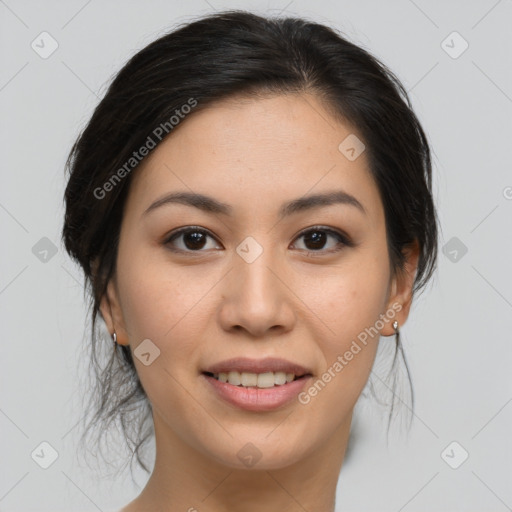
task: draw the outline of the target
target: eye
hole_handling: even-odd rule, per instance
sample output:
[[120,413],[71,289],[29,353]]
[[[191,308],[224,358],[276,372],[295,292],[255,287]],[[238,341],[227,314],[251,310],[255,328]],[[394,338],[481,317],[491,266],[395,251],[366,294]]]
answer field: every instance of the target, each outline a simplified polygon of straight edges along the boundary
[[[324,253],[331,253],[339,251],[346,246],[352,247],[354,245],[347,236],[333,229],[320,226],[315,226],[302,232],[296,239],[304,238],[303,246],[298,248],[309,253],[317,252]],[[164,240],[163,244],[173,251],[180,252],[203,252],[208,249],[220,249],[223,247],[210,242],[210,246],[208,246],[208,239],[217,240],[207,230],[194,226],[188,226],[180,229],[173,232]]]
[[[308,251],[309,252],[319,252],[330,253],[340,251],[345,246],[354,246],[346,235],[332,229],[319,226],[315,226],[303,232],[296,238],[304,238],[303,244],[305,247],[299,249]],[[328,244],[329,239],[331,239],[331,248],[327,248],[327,250],[323,250]]]
[[210,238],[214,241],[214,237],[207,231],[198,227],[188,226],[188,227],[179,229],[170,234],[164,241],[164,245],[170,246],[170,250],[186,252],[205,252],[201,249],[210,249],[216,247],[208,247],[207,239]]

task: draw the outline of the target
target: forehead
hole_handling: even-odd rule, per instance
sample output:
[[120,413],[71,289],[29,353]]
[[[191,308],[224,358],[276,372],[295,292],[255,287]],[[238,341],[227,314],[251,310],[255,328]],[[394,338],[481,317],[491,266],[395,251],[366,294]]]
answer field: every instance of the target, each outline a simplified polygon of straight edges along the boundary
[[315,96],[308,94],[291,94],[256,98],[232,98],[217,102],[188,116],[174,131],[147,156],[135,173],[128,200],[137,209],[141,210],[166,192],[178,190],[206,194],[232,205],[238,213],[259,207],[276,212],[284,201],[311,194],[334,190],[342,190],[358,198],[364,205],[370,216],[379,217],[383,213],[377,188],[369,171],[367,156],[364,151],[355,159],[349,159],[339,147],[349,137],[362,138],[353,127],[334,119]]

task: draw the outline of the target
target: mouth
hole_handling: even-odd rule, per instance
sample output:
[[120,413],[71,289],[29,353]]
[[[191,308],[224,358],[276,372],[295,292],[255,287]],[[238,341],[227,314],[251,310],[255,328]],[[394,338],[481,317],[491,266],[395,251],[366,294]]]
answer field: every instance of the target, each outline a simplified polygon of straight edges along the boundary
[[223,402],[239,410],[262,413],[272,411],[292,405],[296,400],[301,391],[305,388],[312,377],[311,373],[298,374],[290,372],[272,371],[265,371],[260,373],[232,370],[215,372],[203,371],[200,375],[214,396]]
[[258,359],[254,359],[243,357],[238,357],[219,362],[203,368],[202,374],[219,382],[228,384],[238,387],[265,389],[284,386],[293,382],[307,377],[311,377],[313,372],[310,369],[299,364],[282,358],[269,357]]
[[220,382],[225,383],[242,388],[249,388],[267,389],[282,386],[295,381],[312,376],[308,373],[304,373],[299,375],[289,372],[272,371],[257,373],[233,371],[228,372],[220,372],[216,373],[210,372],[202,372],[205,376],[213,378]]

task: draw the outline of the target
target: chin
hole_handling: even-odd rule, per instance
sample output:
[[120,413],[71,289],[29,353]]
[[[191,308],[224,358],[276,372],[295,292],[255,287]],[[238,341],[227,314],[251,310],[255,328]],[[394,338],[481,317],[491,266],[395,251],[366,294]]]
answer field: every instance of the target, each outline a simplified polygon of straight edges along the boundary
[[223,466],[233,469],[242,469],[254,471],[283,469],[296,463],[306,456],[306,451],[303,442],[292,443],[289,437],[287,443],[283,443],[283,438],[279,436],[268,435],[269,430],[266,429],[264,433],[260,432],[256,435],[233,436],[228,443],[221,446],[213,441],[211,446],[203,446],[203,448],[215,461]]

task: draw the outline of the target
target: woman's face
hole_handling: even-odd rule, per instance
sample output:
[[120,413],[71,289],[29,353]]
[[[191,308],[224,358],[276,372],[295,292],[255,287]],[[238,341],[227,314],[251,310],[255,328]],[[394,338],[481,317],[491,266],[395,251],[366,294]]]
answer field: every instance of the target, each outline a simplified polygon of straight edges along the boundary
[[[121,230],[116,273],[100,310],[112,332],[115,327],[119,343],[130,345],[139,377],[152,405],[158,447],[190,446],[213,463],[242,468],[254,465],[259,469],[284,467],[333,446],[349,430],[352,410],[370,374],[380,335],[393,335],[392,322],[397,319],[401,326],[407,317],[412,279],[396,281],[390,273],[383,206],[369,170],[366,152],[354,144],[354,130],[334,120],[313,95],[281,95],[262,99],[229,99],[192,114],[146,158],[134,175],[125,209]],[[257,382],[270,388],[236,387],[203,374],[220,362],[243,357],[258,362],[270,358],[285,360],[285,366],[272,366],[268,361],[256,368],[232,361],[223,369],[248,373],[242,381],[251,386]],[[274,369],[286,373],[286,363],[300,365],[308,375],[293,383],[282,384],[283,375],[252,376]],[[178,193],[203,195],[209,199],[171,201],[169,195]],[[189,233],[173,235],[186,226]],[[232,373],[229,380],[236,383],[237,373]]]

